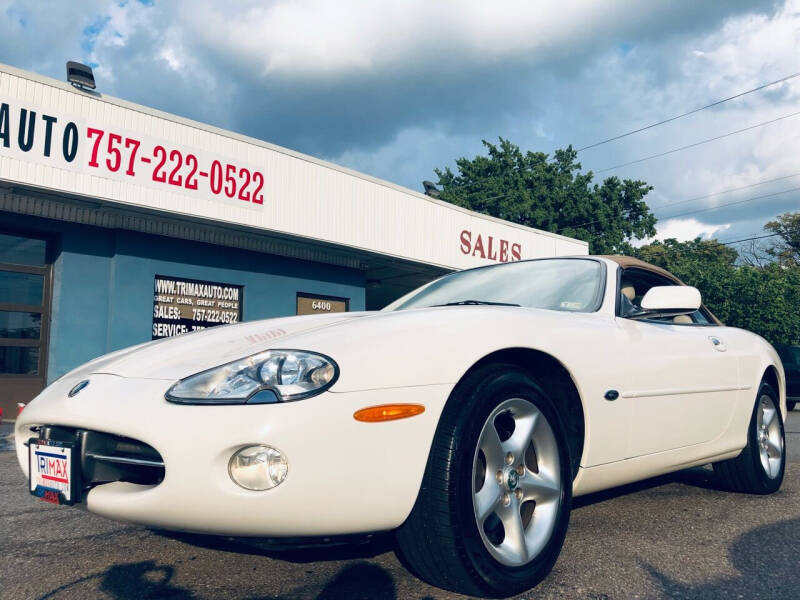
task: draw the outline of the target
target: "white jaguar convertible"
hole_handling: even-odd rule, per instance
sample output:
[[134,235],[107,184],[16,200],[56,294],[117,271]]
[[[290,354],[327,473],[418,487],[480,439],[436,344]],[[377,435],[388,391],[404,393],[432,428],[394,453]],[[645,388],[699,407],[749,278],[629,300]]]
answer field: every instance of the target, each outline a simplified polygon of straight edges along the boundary
[[513,262],[449,274],[411,293],[381,311],[282,318],[225,326],[140,345],[96,359],[55,381],[24,409],[16,424],[16,450],[32,494],[50,502],[80,505],[99,515],[160,528],[234,536],[313,539],[394,530],[400,555],[417,575],[437,586],[473,595],[509,596],[537,584],[553,566],[566,535],[572,497],[711,462],[721,484],[737,492],[768,494],[780,488],[784,472],[785,377],[775,350],[756,334],[722,325],[701,303],[700,293],[661,269],[634,259],[618,257],[569,257]]

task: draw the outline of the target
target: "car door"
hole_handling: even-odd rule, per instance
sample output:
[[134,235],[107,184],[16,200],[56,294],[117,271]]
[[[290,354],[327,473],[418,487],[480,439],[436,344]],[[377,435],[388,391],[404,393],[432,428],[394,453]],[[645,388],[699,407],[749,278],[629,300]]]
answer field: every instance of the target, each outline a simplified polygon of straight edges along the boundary
[[787,402],[797,402],[800,398],[800,346],[794,346],[779,344],[774,344],[774,347],[778,353],[783,365],[785,374]]
[[[621,308],[617,316],[620,356],[629,366],[625,379],[619,386],[620,399],[626,404],[626,412],[629,416],[629,434],[628,457],[640,456],[708,442],[720,436],[726,429],[733,415],[740,388],[737,353],[729,351],[727,328],[716,325],[702,309],[687,317],[661,320],[635,320],[624,317],[626,301],[635,307],[650,287],[658,285],[677,285],[673,281],[656,273],[639,269],[626,269],[620,278],[619,288]],[[632,299],[630,291],[626,286],[633,286],[635,290]]]

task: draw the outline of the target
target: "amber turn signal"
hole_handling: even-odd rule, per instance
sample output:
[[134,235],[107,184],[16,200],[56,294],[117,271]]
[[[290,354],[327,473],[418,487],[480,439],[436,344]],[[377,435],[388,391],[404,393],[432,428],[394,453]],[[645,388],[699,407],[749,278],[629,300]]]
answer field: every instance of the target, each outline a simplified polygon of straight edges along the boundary
[[424,406],[416,404],[387,404],[368,407],[359,410],[354,413],[354,418],[359,421],[364,422],[380,422],[401,419],[411,417],[423,413],[425,409]]

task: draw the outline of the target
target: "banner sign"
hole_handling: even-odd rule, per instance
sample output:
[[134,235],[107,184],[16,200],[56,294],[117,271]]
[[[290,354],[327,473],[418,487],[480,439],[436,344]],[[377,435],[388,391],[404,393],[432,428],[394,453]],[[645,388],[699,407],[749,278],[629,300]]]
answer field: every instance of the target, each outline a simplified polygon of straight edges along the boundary
[[156,275],[154,289],[152,339],[159,339],[219,325],[241,322],[244,286]]
[[264,203],[265,176],[262,169],[198,149],[172,143],[128,130],[118,125],[106,126],[49,109],[44,109],[30,104],[20,105],[0,100],[0,156],[7,154],[15,158],[68,170],[141,185],[160,190],[211,200],[234,203],[242,207],[261,208]]

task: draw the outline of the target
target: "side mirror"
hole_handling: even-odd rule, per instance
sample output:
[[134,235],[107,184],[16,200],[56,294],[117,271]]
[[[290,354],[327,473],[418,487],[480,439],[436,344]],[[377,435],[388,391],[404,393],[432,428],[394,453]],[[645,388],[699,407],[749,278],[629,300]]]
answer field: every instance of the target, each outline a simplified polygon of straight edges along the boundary
[[630,318],[639,319],[644,319],[658,317],[671,317],[693,313],[701,307],[701,294],[696,288],[689,286],[676,286],[658,286],[650,288],[641,301],[641,311],[631,315]]

